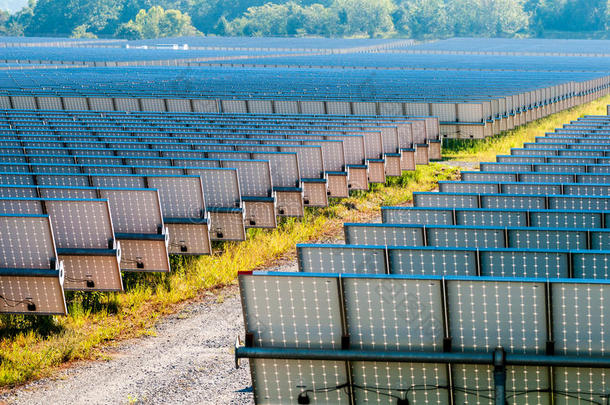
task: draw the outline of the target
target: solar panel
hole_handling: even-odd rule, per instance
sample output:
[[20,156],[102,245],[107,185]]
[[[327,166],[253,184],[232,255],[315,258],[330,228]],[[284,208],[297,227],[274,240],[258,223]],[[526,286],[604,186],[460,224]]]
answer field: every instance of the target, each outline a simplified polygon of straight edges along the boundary
[[439,191],[443,192],[472,193],[496,193],[500,192],[499,185],[498,183],[473,183],[461,181],[462,182],[439,182]]
[[309,399],[317,404],[349,404],[350,400],[343,389],[328,391],[326,388],[339,386],[347,381],[346,363],[333,361],[283,360],[251,359],[251,370],[255,401],[259,404],[273,404],[291,402],[296,402],[300,393],[307,391]]
[[481,275],[495,277],[514,277],[537,278],[569,278],[570,261],[567,252],[550,252],[515,250],[511,251],[507,249],[497,251],[491,250],[481,250],[480,257]]
[[441,282],[437,280],[419,280],[350,277],[343,279],[343,296],[348,330],[351,348],[363,350],[400,351],[441,351],[443,347],[444,330],[441,294]]
[[481,195],[481,208],[500,209],[542,209],[546,208],[546,201],[545,196],[519,195],[497,195],[490,194],[486,195]]
[[463,181],[475,181],[498,182],[513,182],[517,181],[517,174],[508,172],[480,172],[462,171],[461,176]]
[[[582,403],[597,401],[607,393],[610,385],[610,371],[607,369],[556,367],[554,371],[553,385],[555,390],[561,394],[555,394],[554,400],[556,404],[567,404],[574,403],[575,400]],[[577,399],[568,393],[578,393]]]
[[495,210],[464,209],[455,211],[455,225],[476,226],[510,227],[527,226],[528,220],[528,215],[526,211],[513,211]]
[[[506,366],[506,391],[511,402],[515,404],[551,404],[549,392],[544,392],[550,388],[549,369],[545,367],[521,366]],[[473,391],[454,390],[454,398],[457,403],[465,403],[491,404],[494,402],[490,398],[494,391],[494,378],[493,367],[489,366],[457,364],[452,366],[452,380],[455,387],[468,387]]]
[[418,226],[399,225],[395,226],[383,226],[379,224],[348,224],[344,224],[345,240],[345,244],[356,245],[401,246],[425,246],[425,239],[422,227]]
[[[111,213],[113,226],[116,233],[116,237],[121,243],[122,258],[121,269],[128,271],[169,271],[168,246],[167,234],[164,225],[157,191],[152,189],[70,188],[36,186],[14,187],[0,185],[0,196],[5,197],[19,197],[25,194],[25,190],[32,192],[34,196],[39,196],[45,198],[70,198],[83,199],[100,198],[107,199]],[[187,252],[209,252],[209,241],[202,239],[203,235],[198,235],[197,240],[208,243],[205,247],[185,245]],[[173,248],[184,255],[180,245]],[[32,193],[28,193],[27,197],[31,197]]]
[[[210,217],[210,231],[209,236],[211,240],[225,240],[242,241],[246,239],[244,210],[237,208],[232,209],[220,208],[217,209],[211,209],[209,213]],[[184,226],[189,224],[179,224],[182,226],[173,228],[176,232],[184,228]],[[204,232],[203,228],[200,232]]]
[[45,208],[51,219],[55,233],[56,242],[60,258],[64,261],[65,273],[65,290],[87,290],[92,289],[106,291],[123,291],[119,264],[120,260],[120,250],[114,241],[115,237],[112,225],[109,206],[107,201],[92,201],[44,200]]
[[0,215],[0,223],[5,234],[12,237],[0,238],[0,306],[0,311],[4,313],[27,313],[62,315],[67,313],[63,289],[63,265],[58,260],[50,221],[48,216],[28,216]]
[[520,248],[553,250],[551,249],[565,249],[582,250],[588,248],[587,230],[582,230],[568,229],[558,230],[539,228],[517,228],[508,230],[508,246]]
[[579,228],[602,228],[603,218],[603,214],[600,212],[589,212],[585,211],[581,212],[563,212],[541,211],[530,212],[530,224],[534,227],[550,227]]
[[476,250],[458,249],[420,248],[388,248],[388,261],[391,274],[412,275],[419,275],[423,276],[428,275],[450,275],[473,276],[477,275],[478,270],[478,260]]
[[297,245],[299,269],[304,272],[321,273],[345,273],[368,274],[385,274],[387,271],[385,248],[372,249],[369,247],[347,247],[344,245]]
[[581,210],[607,210],[610,206],[606,197],[573,196],[550,196],[548,199],[548,208],[558,210],[558,209]]
[[602,279],[606,280],[610,278],[609,265],[610,257],[607,252],[575,252],[572,254],[573,266],[573,278],[592,279]]
[[458,208],[479,208],[479,196],[476,194],[468,194],[460,195],[454,194],[426,193],[422,192],[420,193],[413,193],[413,205],[416,207],[436,207],[441,208],[445,207]]
[[447,282],[447,304],[450,309],[448,316],[451,329],[452,347],[454,351],[491,351],[501,345],[508,353],[545,353],[547,337],[545,308],[546,304],[546,296],[543,282],[501,281],[488,281],[452,280]]
[[552,302],[553,335],[556,353],[568,355],[592,356],[599,355],[607,355],[608,349],[606,341],[607,326],[605,322],[605,301],[609,298],[610,286],[603,284],[566,282],[551,284]]
[[444,404],[449,403],[449,391],[445,388],[425,390],[413,390],[412,387],[447,387],[449,383],[448,369],[446,365],[437,364],[407,363],[365,362],[351,362],[352,381],[355,386],[370,388],[368,389],[354,389],[354,399],[356,403],[388,403],[392,399],[387,399],[389,395],[399,398],[406,396],[407,390],[410,403],[417,404],[429,403],[434,404]]
[[419,224],[442,225],[454,225],[453,220],[453,209],[436,209],[416,208],[394,207],[381,207],[382,221],[383,223],[394,224]]
[[261,347],[272,347],[320,349],[337,349],[341,347],[342,325],[343,325],[339,301],[339,285],[335,277],[287,277],[259,276],[253,277],[245,276],[240,278],[240,287],[244,312],[245,329],[253,333],[253,345]]
[[[510,354],[545,354],[553,344],[560,355],[578,354],[586,357],[605,354],[605,324],[603,320],[603,305],[608,288],[607,283],[577,282],[563,279],[546,281],[528,278],[489,278],[447,277],[443,279],[431,277],[363,276],[304,276],[265,273],[260,275],[240,276],[246,316],[262,309],[271,312],[267,288],[278,283],[269,281],[274,278],[281,279],[279,305],[291,307],[301,304],[303,297],[302,286],[318,285],[317,292],[325,294],[321,300],[309,300],[313,303],[323,302],[345,312],[345,327],[348,332],[350,348],[367,352],[378,350],[386,353],[395,350],[405,352],[442,352],[449,340],[454,353],[490,353],[500,345]],[[381,393],[394,392],[397,398],[405,398],[401,389],[412,390],[414,400],[441,403],[448,394],[466,403],[473,400],[490,404],[494,386],[494,369],[489,365],[463,365],[458,362],[450,365],[397,363],[350,361],[349,356],[344,364],[321,360],[316,375],[329,381],[330,390],[320,388],[314,393],[311,378],[298,387],[291,374],[265,372],[265,378],[254,379],[256,400],[262,391],[268,394],[263,400],[273,402],[280,386],[285,400],[291,402],[305,391],[310,399],[315,395],[353,392],[358,401],[386,401]],[[518,403],[550,403],[551,395],[561,403],[586,398],[603,396],[607,378],[606,369],[551,368],[539,366],[507,366],[506,393]],[[285,336],[292,336],[294,330],[310,328],[320,316],[318,308],[312,311],[295,321],[292,312],[280,324]],[[334,286],[341,284],[332,294],[339,294],[339,302],[330,302],[324,292],[329,287],[318,284],[321,279]],[[420,390],[406,383],[413,381],[437,382],[446,381],[442,385]],[[281,364],[287,360],[256,360],[251,369],[260,376],[261,364]],[[532,256],[522,256],[517,267],[529,266]],[[267,324],[262,322],[260,331],[247,329],[251,334],[266,333]],[[290,360],[297,369],[310,361]],[[342,318],[339,314],[331,318],[330,326]],[[331,339],[336,335],[326,329],[324,335]],[[244,301],[255,297],[260,304]],[[242,289],[262,286],[249,292]],[[568,256],[564,256],[561,261],[562,267]],[[282,347],[284,341],[272,347]],[[334,352],[341,352],[335,344]],[[261,344],[267,348],[270,341]]]
[[488,248],[493,247],[498,248],[502,248],[506,246],[506,239],[503,230],[495,228],[471,228],[435,227],[433,228],[427,228],[427,240],[428,246],[459,247],[471,247]]

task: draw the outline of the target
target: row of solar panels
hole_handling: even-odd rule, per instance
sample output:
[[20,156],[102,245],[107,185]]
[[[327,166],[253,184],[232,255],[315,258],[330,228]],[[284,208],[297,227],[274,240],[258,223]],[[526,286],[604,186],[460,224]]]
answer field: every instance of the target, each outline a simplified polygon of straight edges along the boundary
[[[605,320],[605,303],[610,297],[610,285],[603,281],[554,280],[515,278],[364,275],[263,273],[254,275],[241,274],[239,279],[248,341],[251,348],[265,348],[268,352],[286,353],[286,358],[251,358],[250,363],[256,403],[362,404],[367,403],[395,404],[407,398],[410,404],[493,404],[494,372],[493,366],[463,363],[443,364],[442,357],[452,353],[486,353],[501,345],[509,353],[535,356],[553,349],[556,356],[601,356],[609,354],[604,338],[608,332]],[[508,366],[506,388],[512,404],[577,404],[597,400],[607,393],[608,369],[532,366]],[[406,353],[429,355],[429,363],[392,361],[393,354]],[[324,354],[347,352],[360,355],[363,360],[323,360]],[[298,360],[299,353],[321,353],[318,360]],[[366,357],[365,353],[376,353],[380,358]],[[483,355],[478,362],[487,360]]]
[[[308,69],[317,68],[356,69],[369,69],[378,70],[391,69],[414,70],[453,70],[464,71],[468,70],[513,71],[517,74],[522,71],[582,71],[605,72],[610,71],[610,54],[606,57],[602,57],[528,56],[498,56],[467,54],[434,54],[424,53],[420,54],[398,50],[385,50],[374,53],[355,53],[343,55],[339,58],[335,55],[323,54],[293,54],[287,53],[275,55],[252,55],[250,59],[228,57],[211,62],[200,61],[199,65],[209,64],[229,66],[232,64],[244,66],[273,68],[280,67],[288,67]],[[190,65],[196,65],[196,61],[186,62]],[[10,63],[17,61],[6,60]]]
[[[610,293],[610,241],[607,223],[610,206],[610,165],[597,161],[574,163],[482,163],[480,172],[462,172],[462,181],[441,182],[439,193],[414,193],[414,207],[383,207],[382,223],[345,224],[345,245],[298,245],[299,273],[257,273],[239,275],[247,339],[244,347],[238,348],[239,357],[249,357],[256,403],[391,403],[408,398],[409,403],[492,403],[500,381],[491,361],[494,350],[502,346],[507,356],[520,354],[518,365],[507,366],[506,391],[512,404],[584,403],[605,398],[610,380],[609,368],[588,368],[591,363],[610,354],[604,340],[609,331],[604,320],[606,295]],[[586,117],[564,128],[609,127],[609,118]],[[581,140],[577,134],[553,140],[562,147],[544,150],[568,151]],[[578,149],[578,157],[600,159],[599,152],[610,151],[610,143],[602,143],[594,150]],[[537,144],[513,150],[513,158],[537,156]]]
[[408,116],[438,116],[442,124],[441,132],[446,136],[462,138],[482,138],[547,115],[594,99],[608,93],[608,77],[602,73],[583,72],[526,72],[516,78],[510,72],[386,71],[372,74],[360,68],[338,73],[333,69],[218,67],[209,66],[189,69],[172,68],[168,69],[136,68],[105,69],[83,68],[69,73],[50,70],[2,72],[0,83],[5,90],[0,97],[0,106],[4,108],[87,110],[164,111],[282,114],[326,114]]
[[392,116],[405,115],[438,116],[441,120],[441,131],[445,137],[458,134],[463,138],[483,138],[562,110],[591,100],[605,94],[606,88],[579,96],[568,97],[540,104],[535,103],[528,107],[510,108],[508,113],[504,113],[506,100],[494,100],[484,103],[469,102],[456,104],[448,103],[364,103],[333,101],[284,101],[262,100],[174,100],[158,98],[104,98],[32,96],[0,96],[0,104],[4,108],[30,109],[34,108],[49,109],[84,110],[93,109],[139,111],[185,111],[220,112],[232,114],[267,114],[276,112],[282,114],[313,114],[317,115],[330,114],[352,115],[354,114]]
[[[15,48],[37,48],[27,54],[29,59],[35,58],[40,59],[48,58],[57,59],[56,55],[49,55],[52,51],[56,52],[58,47],[65,48],[76,47],[81,48],[127,48],[132,50],[145,49],[153,53],[158,50],[177,50],[181,49],[253,52],[339,52],[343,51],[362,52],[384,49],[411,46],[415,41],[406,39],[399,40],[377,39],[309,38],[244,37],[177,37],[161,39],[129,40],[129,41],[116,39],[100,39],[88,40],[69,38],[24,37],[0,37],[0,47]],[[70,59],[77,60],[91,60],[75,55]]]
[[[210,254],[212,241],[245,240],[248,227],[272,228],[277,225],[276,216],[303,216],[305,206],[327,206],[329,197],[347,197],[350,189],[368,189],[370,182],[385,182],[386,175],[401,175],[403,170],[415,170],[416,163],[427,164],[429,144],[440,159],[440,142],[428,142],[428,126],[434,131],[435,119],[378,118],[282,117],[233,117],[187,114],[168,114],[166,121],[158,114],[17,111],[8,109],[0,115],[0,214],[44,216],[55,234],[50,237],[56,245],[55,263],[62,263],[62,274],[55,270],[56,281],[67,290],[122,291],[121,271],[171,271],[167,254]],[[0,264],[7,272],[0,289],[0,311],[15,313],[66,313],[60,289],[48,290],[36,284],[38,272],[28,265],[16,270],[12,261],[26,245],[13,246],[10,238],[6,238],[5,264]],[[265,132],[248,133],[250,129],[265,128]],[[424,143],[414,144],[414,132]],[[231,132],[233,125],[240,132]],[[26,278],[26,285],[18,284]],[[292,129],[292,134],[281,134]]]
[[[72,140],[79,140],[76,136],[81,135],[88,138],[113,136],[124,142],[134,141],[136,137],[149,138],[183,138],[167,141],[178,142],[193,142],[200,138],[212,137],[281,139],[290,136],[308,134],[309,138],[326,139],[321,136],[344,135],[362,135],[367,137],[367,148],[371,157],[381,157],[381,152],[393,153],[399,148],[410,148],[430,142],[436,144],[432,146],[432,159],[440,159],[440,151],[438,143],[439,128],[437,119],[433,117],[410,117],[409,119],[389,117],[372,117],[326,118],[319,116],[285,116],[263,115],[251,116],[207,114],[185,114],[167,113],[167,117],[152,113],[133,114],[119,113],[73,113],[51,112],[38,117],[30,112],[15,113],[11,111],[9,116],[0,118],[0,132],[6,134],[45,135],[35,139],[46,140],[62,140],[49,135],[72,136]],[[380,136],[374,133],[381,132]]]
[[524,38],[520,39],[510,38],[452,38],[444,40],[428,42],[409,47],[404,51],[421,52],[463,53],[468,54],[476,53],[485,54],[531,55],[584,56],[597,56],[606,57],[610,56],[609,48],[610,40],[589,40],[543,39]]

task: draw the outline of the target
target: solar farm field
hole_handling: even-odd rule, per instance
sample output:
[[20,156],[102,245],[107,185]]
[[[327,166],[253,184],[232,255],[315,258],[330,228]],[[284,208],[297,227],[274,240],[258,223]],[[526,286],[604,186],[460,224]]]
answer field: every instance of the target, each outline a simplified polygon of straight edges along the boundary
[[[590,108],[610,93],[610,48],[605,41],[573,41],[456,39],[419,44],[409,40],[238,38],[195,37],[136,41],[41,39],[2,40],[0,62],[0,225],[0,332],[1,386],[11,387],[48,374],[67,361],[94,357],[91,353],[111,342],[147,332],[163,316],[222,286],[237,284],[241,305],[234,304],[224,322],[240,330],[237,342],[215,341],[216,363],[192,373],[211,379],[247,359],[250,376],[221,383],[246,389],[228,400],[260,404],[532,404],[604,403],[610,394],[604,301],[610,298],[610,118],[605,115],[569,115]],[[461,173],[443,156],[445,147],[501,139],[557,113],[575,118],[555,129]],[[86,343],[86,350],[61,354],[68,329]],[[276,272],[270,266],[296,249],[296,258]],[[187,402],[205,402],[210,396],[183,391]],[[97,393],[89,399],[94,403],[124,401]],[[185,350],[200,350],[206,343],[188,341]],[[38,324],[56,326],[46,335],[35,331]]]

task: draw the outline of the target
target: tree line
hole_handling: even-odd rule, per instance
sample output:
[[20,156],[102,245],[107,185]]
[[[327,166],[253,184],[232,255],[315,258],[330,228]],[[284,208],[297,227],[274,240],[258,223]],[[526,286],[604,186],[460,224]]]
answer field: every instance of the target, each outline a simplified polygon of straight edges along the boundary
[[569,36],[577,34],[581,37],[608,37],[610,32],[610,0],[295,0],[270,2],[263,0],[29,0],[29,4],[17,13],[0,12],[0,35],[98,37],[134,39],[194,35],[272,36],[376,37],[407,37],[419,39],[443,38],[457,36],[505,37],[543,37],[562,32]]

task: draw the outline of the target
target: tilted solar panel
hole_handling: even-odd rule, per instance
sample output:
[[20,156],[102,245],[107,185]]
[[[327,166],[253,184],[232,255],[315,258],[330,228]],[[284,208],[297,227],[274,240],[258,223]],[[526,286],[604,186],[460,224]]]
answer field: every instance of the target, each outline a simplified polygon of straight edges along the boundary
[[103,200],[18,199],[14,198],[2,198],[0,202],[0,212],[6,214],[48,214],[53,226],[56,245],[60,260],[64,261],[65,277],[64,289],[69,290],[80,290],[119,291],[123,289],[119,265],[121,258],[121,253],[119,245],[115,240],[108,202]]
[[38,215],[23,216],[0,214],[0,224],[6,237],[0,238],[0,312],[19,314],[36,314],[65,315],[67,311],[63,289],[64,272],[63,265],[58,259],[50,220],[48,216]]
[[[116,237],[121,243],[121,269],[128,271],[169,271],[168,244],[169,238],[164,224],[157,190],[149,189],[76,188],[66,188],[51,186],[10,186],[0,185],[0,194],[1,198],[12,197],[26,197],[88,199],[102,198],[108,200],[114,229]],[[177,250],[181,250],[181,246],[177,246]]]

